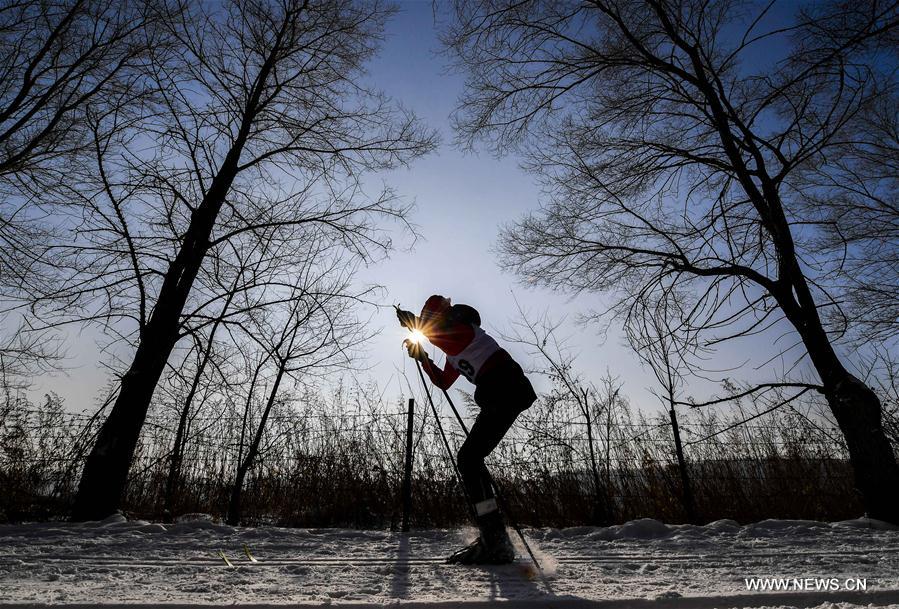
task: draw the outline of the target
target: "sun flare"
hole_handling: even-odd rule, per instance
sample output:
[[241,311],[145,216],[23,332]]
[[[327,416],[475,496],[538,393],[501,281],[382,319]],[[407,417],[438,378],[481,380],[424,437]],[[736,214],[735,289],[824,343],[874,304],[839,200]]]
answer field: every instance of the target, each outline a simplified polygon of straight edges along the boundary
[[407,338],[411,342],[415,344],[420,344],[424,341],[425,337],[423,333],[419,330],[415,329],[410,332]]

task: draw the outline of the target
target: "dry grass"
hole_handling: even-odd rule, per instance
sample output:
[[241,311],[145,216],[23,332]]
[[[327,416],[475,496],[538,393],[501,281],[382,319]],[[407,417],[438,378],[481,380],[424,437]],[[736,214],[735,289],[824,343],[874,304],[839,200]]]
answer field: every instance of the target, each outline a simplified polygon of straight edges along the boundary
[[[244,523],[300,526],[396,527],[399,523],[405,426],[405,401],[382,402],[373,390],[339,391],[327,399],[311,392],[299,400],[280,404],[268,427],[262,453],[245,486]],[[602,489],[595,489],[582,425],[542,402],[524,414],[513,432],[493,455],[491,465],[519,521],[526,525],[559,527],[597,523],[597,501],[609,502],[615,522],[646,516],[674,523],[686,520],[668,417],[644,417],[622,399],[595,425],[594,446]],[[820,405],[808,403],[796,409],[777,412],[704,440],[752,412],[752,404],[729,413],[685,412],[680,415],[686,454],[700,522],[729,517],[742,522],[771,518],[843,519],[863,513],[839,436],[816,411]],[[55,395],[36,405],[17,395],[0,410],[0,520],[64,518],[76,484],[81,460],[97,422],[83,415],[67,415]],[[240,419],[210,407],[193,419],[173,515],[198,511],[223,517],[236,464]],[[466,520],[465,506],[430,413],[419,405],[415,417],[416,443],[413,489],[413,526],[453,526]],[[135,461],[125,504],[128,514],[146,518],[161,518],[168,463],[176,422],[157,413],[150,417]],[[446,429],[458,429],[450,415],[442,419]],[[462,441],[457,430],[449,440],[456,447]]]

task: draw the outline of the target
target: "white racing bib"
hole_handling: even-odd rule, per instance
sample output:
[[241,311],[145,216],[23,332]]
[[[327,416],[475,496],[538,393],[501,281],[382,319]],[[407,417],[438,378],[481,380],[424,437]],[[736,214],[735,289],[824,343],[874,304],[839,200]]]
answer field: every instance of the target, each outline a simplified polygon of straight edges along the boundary
[[501,349],[497,342],[478,326],[472,325],[474,332],[474,336],[470,343],[459,353],[455,355],[447,355],[447,359],[454,368],[467,378],[470,382],[474,383],[481,368],[492,354]]

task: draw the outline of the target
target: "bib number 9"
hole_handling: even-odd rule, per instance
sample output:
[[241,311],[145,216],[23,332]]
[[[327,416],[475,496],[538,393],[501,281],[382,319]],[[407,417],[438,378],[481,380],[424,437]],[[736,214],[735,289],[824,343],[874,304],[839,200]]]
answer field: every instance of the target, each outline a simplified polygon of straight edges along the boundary
[[475,370],[471,363],[463,359],[458,361],[458,369],[470,382],[474,382]]

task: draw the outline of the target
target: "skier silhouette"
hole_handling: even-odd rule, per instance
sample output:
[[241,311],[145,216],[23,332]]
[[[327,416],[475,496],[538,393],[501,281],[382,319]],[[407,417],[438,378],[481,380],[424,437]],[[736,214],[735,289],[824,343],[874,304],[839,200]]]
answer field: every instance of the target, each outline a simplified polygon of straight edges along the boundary
[[514,550],[505,527],[503,517],[497,505],[484,459],[499,443],[521,412],[530,407],[536,399],[536,394],[519,364],[480,327],[480,314],[468,305],[452,305],[449,298],[433,294],[426,301],[419,317],[408,311],[397,309],[397,316],[401,325],[411,330],[418,330],[434,345],[446,354],[446,365],[441,369],[431,360],[417,341],[407,339],[404,343],[410,357],[418,360],[433,384],[447,390],[461,374],[476,386],[474,398],[480,410],[467,438],[458,451],[457,463],[468,497],[475,509],[480,535],[476,541],[451,555],[447,562],[465,564],[500,564],[514,561]]

